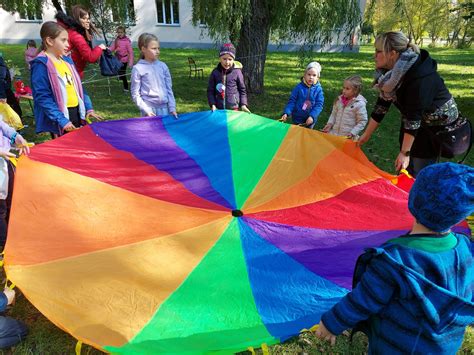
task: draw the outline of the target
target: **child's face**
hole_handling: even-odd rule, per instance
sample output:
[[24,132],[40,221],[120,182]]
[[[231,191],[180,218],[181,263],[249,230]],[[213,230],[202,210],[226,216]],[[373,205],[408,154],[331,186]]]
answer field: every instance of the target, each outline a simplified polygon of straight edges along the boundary
[[234,63],[234,59],[231,55],[227,54],[225,54],[220,57],[220,63],[223,68],[227,70],[231,68]]
[[356,96],[357,93],[356,90],[348,81],[344,81],[342,92],[343,96],[348,99],[350,99]]
[[160,51],[160,46],[158,41],[152,41],[149,42],[147,46],[142,46],[141,51],[143,55],[145,60],[149,61],[153,61],[157,59],[159,57]]
[[68,39],[68,34],[65,30],[60,32],[60,33],[57,37],[53,39],[50,37],[46,37],[45,42],[46,40],[47,48],[47,52],[51,53],[57,57],[59,57],[63,55],[67,55],[69,46]]
[[317,83],[319,79],[319,77],[315,69],[314,68],[310,68],[312,69],[307,70],[304,75],[304,78],[307,84],[312,85]]
[[117,37],[119,38],[123,38],[125,36],[125,32],[123,30],[119,29],[118,31],[117,29]]

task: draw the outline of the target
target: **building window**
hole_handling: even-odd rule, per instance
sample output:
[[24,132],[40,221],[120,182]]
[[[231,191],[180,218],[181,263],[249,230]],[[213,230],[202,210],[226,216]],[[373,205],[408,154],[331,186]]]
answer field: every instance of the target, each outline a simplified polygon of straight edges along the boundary
[[157,23],[167,25],[179,25],[179,0],[156,0],[157,16]]
[[[18,20],[21,21],[33,21],[42,22],[42,6],[37,4],[25,4],[25,6],[19,9],[18,12]],[[41,4],[41,2],[38,3]]]

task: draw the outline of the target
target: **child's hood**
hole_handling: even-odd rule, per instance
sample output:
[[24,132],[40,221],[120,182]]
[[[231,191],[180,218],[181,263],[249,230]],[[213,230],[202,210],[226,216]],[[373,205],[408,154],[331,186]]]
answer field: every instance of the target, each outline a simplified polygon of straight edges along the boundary
[[161,65],[161,63],[165,64],[162,61],[158,60],[158,59],[152,62],[150,62],[144,59],[139,59],[139,61],[135,64],[138,65],[138,64],[148,66]]
[[406,287],[415,295],[415,299],[418,301],[430,327],[436,331],[440,331],[452,323],[455,323],[464,326],[474,323],[474,295],[471,291],[467,299],[451,291],[436,284],[417,271],[401,263],[397,260],[386,250],[382,248],[373,248],[372,250],[386,261],[394,273],[403,275],[406,283]]
[[44,52],[40,52],[30,63],[32,66],[38,63],[46,65],[48,59],[46,55],[44,55]]
[[[49,58],[48,57],[43,50],[30,62],[32,65],[36,63],[40,63],[46,65]],[[66,56],[62,56],[61,58],[65,61],[72,65],[74,64],[74,63],[70,57]]]
[[[352,102],[353,103],[360,102],[364,104],[368,103],[367,102],[367,99],[365,97],[360,94],[359,94],[351,100]],[[340,97],[344,96],[342,95],[338,96]]]

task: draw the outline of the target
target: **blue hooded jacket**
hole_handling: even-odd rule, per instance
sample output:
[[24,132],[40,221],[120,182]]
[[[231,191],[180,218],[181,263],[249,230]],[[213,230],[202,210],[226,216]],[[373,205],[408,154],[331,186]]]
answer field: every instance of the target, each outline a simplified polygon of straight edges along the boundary
[[[346,329],[355,327],[369,335],[369,354],[455,354],[461,346],[466,326],[474,322],[474,285],[473,244],[466,236],[456,233],[451,233],[446,236],[408,235],[391,240],[380,247],[367,250],[358,260],[354,274],[355,288],[331,309],[322,316],[322,321],[330,332],[336,335]],[[440,250],[428,250],[434,248],[441,245]],[[419,249],[421,244],[426,249]]]
[[[34,102],[34,112],[36,129],[36,133],[47,132],[51,132],[56,134],[60,134],[60,129],[70,122],[69,120],[59,108],[54,96],[51,84],[48,76],[47,63],[47,57],[42,57],[40,56],[31,61],[31,79]],[[92,110],[92,104],[90,99],[84,89],[84,104],[86,112]],[[74,66],[73,61],[68,57],[63,56],[62,59]]]
[[[315,124],[323,108],[324,102],[324,96],[322,87],[319,82],[308,87],[302,80],[292,91],[288,102],[284,110],[284,113],[292,117],[293,122],[296,124],[304,123],[310,115],[313,119]],[[310,101],[311,105],[303,109],[304,104],[306,100]]]

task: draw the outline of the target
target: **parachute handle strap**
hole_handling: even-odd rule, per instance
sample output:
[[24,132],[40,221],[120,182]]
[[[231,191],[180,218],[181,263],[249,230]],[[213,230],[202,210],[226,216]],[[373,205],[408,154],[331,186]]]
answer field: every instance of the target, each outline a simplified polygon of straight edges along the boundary
[[[7,278],[5,282],[5,284],[4,288],[10,288],[8,289],[12,290],[17,286]],[[9,283],[10,281],[10,285],[8,285]]]
[[[262,343],[261,346],[262,351],[263,355],[269,355],[270,353],[268,346],[266,343]],[[253,355],[257,354],[256,353],[253,347],[248,347],[247,350]]]
[[319,324],[316,324],[311,327],[312,328],[307,329],[305,328],[300,331],[300,333],[312,332],[316,331],[316,330],[319,326]]
[[82,345],[83,344],[82,341],[78,340],[75,347],[75,354],[77,355],[81,355]]
[[[414,177],[405,169],[401,169],[400,172],[400,174],[403,174],[407,176],[407,177],[412,179]],[[398,181],[398,177],[395,177],[395,178],[391,180],[392,184],[397,185]]]

